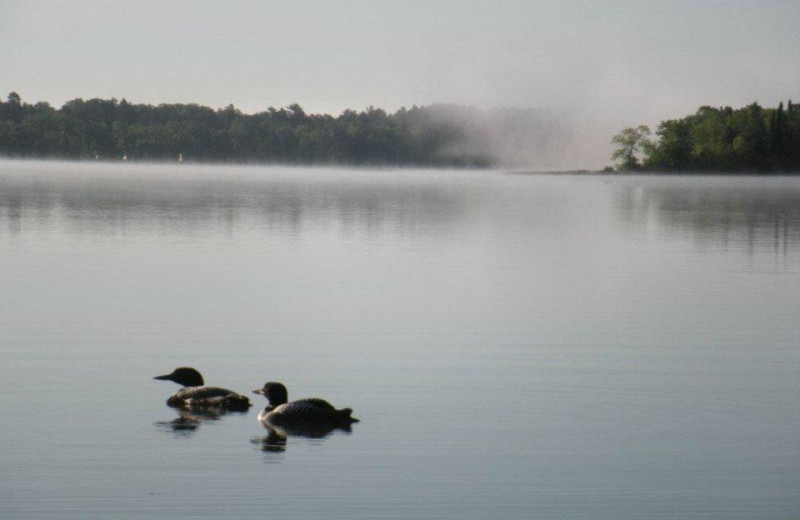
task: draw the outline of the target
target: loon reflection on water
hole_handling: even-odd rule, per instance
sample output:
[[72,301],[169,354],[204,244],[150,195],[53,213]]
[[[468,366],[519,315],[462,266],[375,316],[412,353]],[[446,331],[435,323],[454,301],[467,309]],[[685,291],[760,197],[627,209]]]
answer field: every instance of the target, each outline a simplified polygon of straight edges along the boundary
[[216,408],[235,411],[245,411],[252,405],[247,397],[227,389],[216,387],[205,386],[203,377],[196,369],[189,367],[179,367],[169,374],[153,377],[157,380],[167,380],[172,381],[184,387],[167,399],[167,406],[179,408],[198,409]]
[[158,421],[153,424],[167,432],[175,434],[176,437],[181,437],[185,438],[193,435],[199,429],[200,425],[207,421],[215,421],[226,415],[233,414],[245,414],[245,411],[234,411],[216,407],[196,408],[198,409],[175,408],[178,416],[172,420]]
[[252,442],[256,444],[261,444],[262,451],[269,452],[278,452],[285,451],[288,437],[297,437],[309,439],[322,439],[327,437],[334,432],[341,432],[349,435],[352,431],[350,424],[345,424],[335,425],[331,424],[323,425],[312,425],[308,424],[304,425],[284,426],[280,427],[271,424],[267,421],[261,419],[261,413],[258,420],[268,432],[267,436],[260,438],[255,438]]

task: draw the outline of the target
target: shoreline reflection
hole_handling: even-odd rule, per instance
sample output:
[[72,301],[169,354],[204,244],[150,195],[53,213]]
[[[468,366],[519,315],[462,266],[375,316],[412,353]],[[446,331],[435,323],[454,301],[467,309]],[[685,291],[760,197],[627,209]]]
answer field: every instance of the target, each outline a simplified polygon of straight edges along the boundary
[[420,233],[452,223],[465,211],[463,197],[448,190],[446,185],[430,181],[416,182],[401,175],[388,182],[384,175],[342,170],[327,173],[322,179],[312,170],[297,169],[289,171],[266,169],[257,173],[244,173],[233,168],[219,167],[218,174],[209,176],[198,172],[178,175],[156,165],[138,175],[111,167],[106,170],[83,171],[84,165],[54,165],[55,169],[68,167],[71,174],[23,173],[15,171],[12,164],[0,162],[0,230],[14,237],[32,224],[43,230],[60,223],[73,233],[112,234],[151,231],[180,234],[213,231],[226,234],[243,227],[297,235],[307,228],[328,229],[332,224],[344,230],[359,230],[373,236],[387,232]]
[[652,225],[678,237],[690,239],[698,248],[740,249],[752,255],[758,251],[770,251],[777,257],[787,258],[800,252],[800,189],[793,179],[775,178],[767,179],[745,178],[705,178],[693,179],[668,177],[628,179],[629,183],[619,185],[615,192],[616,206],[622,221],[633,232],[645,237]]

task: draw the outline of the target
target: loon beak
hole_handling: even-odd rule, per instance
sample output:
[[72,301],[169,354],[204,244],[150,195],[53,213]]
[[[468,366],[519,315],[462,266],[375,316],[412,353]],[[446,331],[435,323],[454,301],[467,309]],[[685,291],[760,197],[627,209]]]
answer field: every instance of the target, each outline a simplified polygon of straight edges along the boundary
[[253,391],[251,392],[255,394],[266,395],[264,389],[262,388],[260,389],[251,390]]
[[166,374],[168,375],[162,375],[154,377],[153,379],[158,380],[171,380],[171,374]]

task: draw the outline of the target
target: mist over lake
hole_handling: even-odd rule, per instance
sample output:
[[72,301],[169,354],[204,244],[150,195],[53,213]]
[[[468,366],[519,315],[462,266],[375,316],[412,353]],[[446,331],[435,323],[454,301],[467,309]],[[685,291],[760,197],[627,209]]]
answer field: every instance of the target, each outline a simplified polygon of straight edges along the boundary
[[[4,417],[0,447],[0,518],[201,518],[279,516],[346,518],[791,519],[800,511],[800,320],[800,177],[528,175],[498,171],[308,168],[0,161],[0,411]],[[319,397],[352,409],[361,422],[321,437],[289,435],[277,442],[255,418],[266,402],[250,392],[268,381],[285,382],[290,398]],[[180,366],[196,366],[210,383],[248,394],[255,405],[247,412],[223,414],[180,413],[164,403],[179,386],[151,378]]]

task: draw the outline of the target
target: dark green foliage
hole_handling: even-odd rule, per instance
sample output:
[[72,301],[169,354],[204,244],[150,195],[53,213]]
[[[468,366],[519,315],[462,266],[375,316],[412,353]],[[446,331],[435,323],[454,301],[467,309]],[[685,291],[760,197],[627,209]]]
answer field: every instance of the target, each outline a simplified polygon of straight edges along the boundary
[[704,105],[694,114],[682,119],[665,121],[660,124],[656,133],[658,139],[643,162],[644,169],[656,171],[697,172],[800,172],[800,110],[789,102],[785,111],[782,103],[775,109],[764,109],[756,103],[735,110],[729,107],[714,108]]
[[[477,109],[450,105],[404,108],[393,114],[371,107],[361,112],[348,110],[337,116],[307,114],[297,103],[281,109],[270,108],[257,114],[244,114],[232,106],[217,110],[194,104],[133,105],[124,100],[75,99],[56,109],[45,103],[25,104],[16,93],[11,93],[6,102],[0,101],[0,153],[7,156],[118,159],[124,156],[134,160],[175,160],[180,153],[185,160],[294,163],[326,163],[489,167],[497,162],[481,133],[469,125],[486,115]],[[493,112],[494,120],[514,117],[535,119],[532,112]]]

